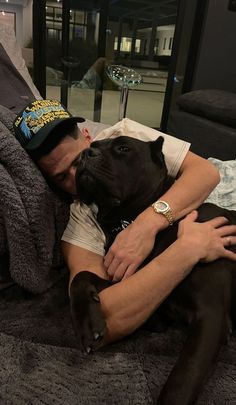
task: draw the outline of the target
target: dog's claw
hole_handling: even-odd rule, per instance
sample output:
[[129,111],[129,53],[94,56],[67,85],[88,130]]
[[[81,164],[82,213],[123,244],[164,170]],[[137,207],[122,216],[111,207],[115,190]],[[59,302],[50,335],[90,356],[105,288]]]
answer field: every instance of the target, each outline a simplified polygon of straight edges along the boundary
[[98,332],[94,332],[94,340],[98,340],[100,338],[100,334]]
[[91,353],[92,349],[90,346],[87,346],[86,349],[86,353],[89,354]]
[[101,302],[100,301],[99,297],[97,293],[93,293],[92,296],[93,300],[97,302]]

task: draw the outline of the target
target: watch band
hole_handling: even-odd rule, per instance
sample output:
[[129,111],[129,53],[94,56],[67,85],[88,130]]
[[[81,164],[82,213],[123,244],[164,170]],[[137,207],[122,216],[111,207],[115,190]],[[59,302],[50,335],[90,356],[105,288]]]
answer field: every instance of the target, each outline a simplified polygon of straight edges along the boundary
[[164,215],[167,220],[168,220],[169,224],[169,225],[173,225],[174,221],[174,219],[172,211],[168,203],[162,200],[155,201],[152,205],[153,208],[156,213]]

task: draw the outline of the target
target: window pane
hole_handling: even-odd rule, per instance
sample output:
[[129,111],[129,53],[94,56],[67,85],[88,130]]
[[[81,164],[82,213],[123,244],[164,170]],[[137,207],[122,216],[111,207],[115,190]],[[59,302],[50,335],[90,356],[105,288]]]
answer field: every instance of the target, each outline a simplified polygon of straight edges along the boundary
[[54,8],[52,7],[46,6],[46,19],[49,20],[53,20],[54,18]]
[[60,8],[54,8],[54,16],[55,20],[62,20],[62,9]]
[[82,11],[80,11],[76,10],[75,13],[75,23],[80,23],[84,24],[85,22],[85,13]]

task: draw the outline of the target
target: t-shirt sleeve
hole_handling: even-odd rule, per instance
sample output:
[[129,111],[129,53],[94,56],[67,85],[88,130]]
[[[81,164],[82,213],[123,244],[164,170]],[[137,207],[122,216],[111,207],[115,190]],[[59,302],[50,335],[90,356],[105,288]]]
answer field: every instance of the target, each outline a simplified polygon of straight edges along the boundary
[[98,224],[96,220],[96,206],[90,207],[84,204],[80,204],[79,202],[74,202],[70,208],[70,218],[67,226],[64,232],[61,240],[88,250],[100,255],[104,256],[105,252],[104,247],[106,239],[104,234],[102,230]]
[[190,143],[184,141],[141,124],[126,118],[113,126],[104,130],[98,134],[94,140],[99,140],[108,138],[112,138],[123,135],[128,136],[145,141],[154,141],[160,136],[164,137],[163,151],[168,172],[169,176],[175,178],[186,155],[190,147]]

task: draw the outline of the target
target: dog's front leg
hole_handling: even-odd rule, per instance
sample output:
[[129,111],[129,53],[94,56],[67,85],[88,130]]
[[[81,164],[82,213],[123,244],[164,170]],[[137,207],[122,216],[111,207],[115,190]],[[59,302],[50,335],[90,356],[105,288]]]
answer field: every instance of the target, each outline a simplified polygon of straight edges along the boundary
[[72,321],[75,332],[79,340],[81,346],[87,353],[102,346],[103,342],[103,338],[106,329],[106,325],[104,317],[102,313],[98,293],[112,284],[108,281],[101,278],[95,274],[87,271],[82,271],[75,276],[70,287],[70,302]]

